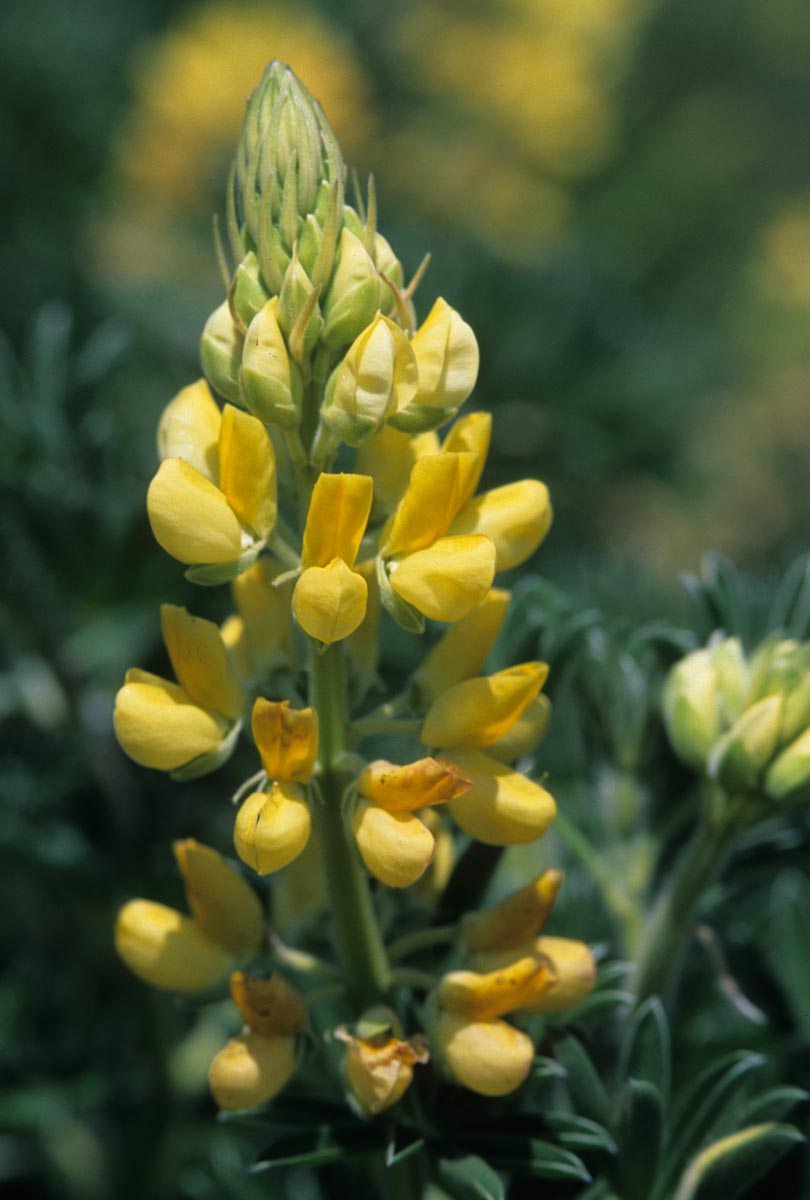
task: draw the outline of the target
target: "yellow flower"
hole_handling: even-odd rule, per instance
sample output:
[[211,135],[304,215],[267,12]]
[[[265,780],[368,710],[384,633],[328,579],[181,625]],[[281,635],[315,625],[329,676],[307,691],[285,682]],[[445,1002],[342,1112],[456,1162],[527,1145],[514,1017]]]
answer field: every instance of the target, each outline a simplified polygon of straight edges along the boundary
[[478,951],[497,950],[519,946],[538,933],[548,920],[563,878],[562,871],[552,869],[545,872],[492,908],[465,915],[462,925],[462,940],[467,950],[474,952]]
[[529,1037],[502,1019],[471,1020],[459,1013],[445,1010],[438,1012],[433,1041],[448,1071],[457,1082],[480,1095],[497,1097],[509,1094],[521,1085],[528,1076],[534,1057],[534,1045]]
[[486,844],[503,846],[530,843],[545,834],[556,814],[556,805],[551,795],[541,786],[489,756],[475,750],[453,751],[453,761],[473,781],[471,789],[461,798],[450,802],[448,806],[454,820],[470,836]]
[[448,748],[479,748],[490,745],[507,733],[536,697],[548,674],[547,663],[529,662],[505,669],[490,676],[465,680],[442,692],[433,702],[424,720],[421,737],[426,745]]
[[548,490],[544,484],[536,480],[523,480],[493,489],[473,499],[461,510],[448,531],[451,536],[484,534],[495,544],[497,554],[496,571],[509,570],[521,564],[534,553],[550,528],[552,513]]
[[472,328],[440,297],[426,319],[411,339],[411,346],[418,368],[418,387],[415,395],[409,403],[400,406],[388,419],[394,427],[410,432],[418,432],[434,428],[452,417],[470,394],[476,382],[479,363],[478,347]]
[[479,673],[503,623],[510,600],[510,594],[507,590],[494,588],[489,591],[480,605],[466,616],[453,624],[424,658],[413,677],[420,697],[426,703],[433,701],[438,694]]
[[303,630],[317,641],[328,644],[347,637],[359,627],[365,615],[368,589],[364,576],[353,568],[371,508],[373,484],[371,478],[363,475],[322,473],[316,482],[311,499],[304,533],[301,562],[304,569],[296,584],[292,604],[296,619]]
[[250,564],[274,528],[277,510],[275,453],[266,429],[258,419],[227,404],[217,425],[218,410],[203,380],[181,392],[169,405],[160,422],[158,441],[162,462],[147,492],[147,506],[150,522],[157,541],[171,556],[198,569],[192,575],[201,582],[221,582]]
[[212,986],[228,971],[234,959],[248,955],[257,949],[263,935],[263,914],[258,898],[249,886],[216,851],[190,839],[174,844],[175,856],[183,876],[188,902],[193,914],[192,919],[165,905],[142,899],[130,901],[119,912],[116,924],[115,941],[117,952],[134,974],[151,985],[165,990],[196,991]]
[[230,988],[231,996],[244,1021],[253,1031],[266,1037],[278,1035],[290,1036],[303,1032],[307,1024],[307,1012],[303,998],[280,973],[275,972],[267,979],[261,979],[237,970],[230,976]]
[[437,435],[432,431],[413,436],[395,429],[389,425],[384,425],[376,435],[363,443],[358,450],[356,462],[358,470],[372,477],[374,489],[374,512],[379,508],[386,513],[396,507],[407,489],[411,472],[416,462],[427,455],[439,454],[440,447]]
[[295,364],[290,361],[285,341],[278,323],[278,296],[266,303],[250,322],[245,336],[239,376],[241,383],[241,395],[251,412],[261,421],[288,429],[298,427],[301,413],[301,379]]
[[467,970],[456,970],[445,975],[439,985],[437,994],[439,1006],[459,1013],[471,1020],[490,1020],[514,1011],[531,1007],[547,992],[554,979],[554,973],[547,963],[533,954],[512,960],[497,969],[484,973]]
[[228,659],[227,651],[219,630],[212,622],[191,616],[184,608],[165,605],[161,609],[163,636],[179,684],[138,669],[128,670],[124,685],[117,694],[114,717],[116,734],[124,751],[140,765],[182,773],[182,777],[190,778],[214,769],[224,761],[234,747],[243,705],[243,696]]
[[252,717],[253,736],[265,770],[270,780],[297,783],[307,782],[311,776],[318,753],[318,716],[315,708],[296,709],[290,708],[289,701],[273,702],[260,697],[255,701]]
[[463,794],[472,784],[452,763],[427,757],[402,768],[381,759],[368,765],[358,778],[357,786],[360,797],[353,816],[353,829],[360,853],[368,869],[387,886],[398,888],[409,886],[421,877],[431,862],[435,852],[435,839],[427,824],[415,814],[416,810],[443,803]]
[[517,946],[501,950],[492,950],[476,954],[472,961],[477,970],[496,973],[508,969],[515,960],[530,954],[539,963],[545,963],[551,974],[549,986],[521,1005],[519,1010],[528,1015],[553,1015],[566,1010],[583,1000],[592,991],[597,973],[592,952],[586,944],[576,940],[542,935]]
[[417,391],[417,363],[406,334],[394,321],[379,312],[370,325],[356,338],[328,382],[322,416],[328,428],[350,445],[358,446],[380,428],[389,416],[410,403]]
[[232,581],[232,592],[237,610],[221,627],[221,633],[240,679],[246,682],[263,679],[274,667],[291,660],[293,631],[290,613],[292,586],[290,582],[275,586],[274,582],[284,569],[268,557],[262,557]]
[[414,1065],[427,1063],[429,1056],[426,1039],[418,1034],[409,1040],[402,1040],[388,1033],[368,1038],[355,1037],[343,1026],[334,1031],[335,1037],[347,1044],[344,1068],[347,1084],[361,1110],[367,1115],[374,1115],[394,1105],[412,1083]]

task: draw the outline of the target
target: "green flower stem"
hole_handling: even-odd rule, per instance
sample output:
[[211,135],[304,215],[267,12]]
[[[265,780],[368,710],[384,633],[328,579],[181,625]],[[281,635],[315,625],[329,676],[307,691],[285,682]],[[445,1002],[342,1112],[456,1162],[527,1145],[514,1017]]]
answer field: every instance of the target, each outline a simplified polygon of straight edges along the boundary
[[724,822],[713,825],[703,822],[682,856],[652,911],[642,938],[637,958],[635,991],[638,1002],[665,991],[686,942],[686,936],[694,913],[705,892],[716,876],[724,859],[734,834],[734,823]]
[[341,646],[335,644],[319,654],[313,647],[310,660],[310,698],[319,716],[319,774],[317,782],[321,795],[315,799],[314,809],[327,885],[337,951],[347,987],[353,1000],[363,1007],[383,1001],[389,988],[390,974],[387,957],[374,910],[367,878],[353,840],[345,825],[342,810],[343,795],[349,780],[341,770],[340,763],[348,748],[347,706]]

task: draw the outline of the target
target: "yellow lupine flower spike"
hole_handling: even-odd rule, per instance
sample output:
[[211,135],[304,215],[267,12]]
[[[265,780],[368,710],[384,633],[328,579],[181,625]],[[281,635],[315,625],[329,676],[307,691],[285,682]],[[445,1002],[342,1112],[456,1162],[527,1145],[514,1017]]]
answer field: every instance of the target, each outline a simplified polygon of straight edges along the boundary
[[549,963],[533,955],[526,955],[488,973],[460,970],[449,972],[440,981],[437,994],[440,1007],[457,1012],[471,1020],[489,1020],[532,1005],[549,989],[554,980],[554,972]]
[[345,1043],[347,1047],[344,1062],[345,1077],[352,1094],[365,1114],[374,1115],[391,1107],[400,1099],[412,1082],[414,1065],[427,1063],[429,1059],[427,1040],[418,1034],[409,1040],[402,1040],[392,1035],[375,1038],[361,1038],[352,1036],[344,1026],[334,1030],[334,1036]]
[[114,723],[117,739],[127,754],[142,766],[182,773],[188,777],[214,770],[232,750],[243,703],[242,696],[228,662],[226,649],[219,630],[212,622],[192,617],[182,608],[163,606],[162,621],[168,651],[182,686],[138,669],[130,669],[116,697]]
[[192,992],[210,987],[226,973],[232,962],[227,951],[206,937],[194,920],[165,905],[147,900],[137,899],[127,903],[118,914],[115,931],[115,944],[117,953],[131,971],[143,981],[162,990]]
[[258,978],[241,971],[231,973],[229,993],[247,1026],[255,1032],[267,1037],[280,1035],[289,1036],[303,1032],[307,1025],[307,1011],[303,998],[280,973],[275,972],[267,979]]
[[404,766],[398,766],[384,760],[378,760],[369,764],[358,777],[357,788],[360,794],[370,799],[390,813],[411,812],[434,805],[444,803],[461,795],[472,786],[472,781],[452,763],[442,759],[425,758]]
[[453,624],[425,657],[413,677],[420,696],[427,702],[432,701],[439,693],[468,678],[478,675],[504,621],[510,600],[510,592],[504,589],[491,588],[479,606],[462,619]]
[[480,748],[494,743],[510,729],[535,698],[548,674],[547,663],[531,662],[511,667],[492,675],[463,681],[441,693],[433,702],[426,715],[421,732],[422,741],[427,745],[445,748]]
[[303,539],[302,558],[303,573],[297,581],[292,603],[295,616],[302,629],[312,637],[326,645],[351,635],[362,623],[366,610],[368,586],[362,575],[352,569],[371,509],[373,486],[370,476],[351,474],[324,474],[320,475],[313,490]]
[[463,918],[461,936],[467,951],[499,950],[520,945],[537,934],[548,920],[563,879],[563,871],[552,869],[545,872],[492,908],[468,914]]
[[534,1045],[528,1036],[502,1019],[483,1021],[472,1021],[458,1013],[444,1010],[439,1013],[435,1026],[434,1043],[448,1071],[457,1082],[480,1095],[497,1097],[509,1094],[522,1084],[528,1076],[534,1059]]
[[493,540],[497,553],[497,571],[509,570],[521,564],[534,553],[548,532],[553,515],[548,490],[544,484],[536,480],[523,480],[493,489],[469,501],[456,517],[448,531],[451,536],[482,534]]
[[289,701],[273,702],[260,697],[255,701],[252,716],[252,729],[255,742],[270,781],[307,782],[311,776],[318,753],[318,714],[314,708],[295,709],[290,707]]
[[299,856],[307,845],[311,832],[311,815],[301,787],[294,783],[274,782],[268,792],[256,792],[249,795],[242,804],[237,815],[234,828],[234,845],[239,858],[259,874],[264,875],[282,869]]
[[231,868],[223,857],[211,848],[193,839],[187,839],[173,843],[174,855],[184,883],[188,903],[197,925],[207,937],[236,957],[241,957],[255,951],[263,938],[264,920],[262,906],[255,892],[236,871]]

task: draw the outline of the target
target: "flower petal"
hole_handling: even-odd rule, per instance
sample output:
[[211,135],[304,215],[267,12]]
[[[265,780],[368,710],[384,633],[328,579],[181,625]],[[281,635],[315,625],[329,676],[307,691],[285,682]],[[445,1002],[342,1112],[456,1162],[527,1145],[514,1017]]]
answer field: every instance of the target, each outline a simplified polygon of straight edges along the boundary
[[447,748],[480,748],[495,742],[510,729],[535,698],[549,673],[547,663],[531,662],[511,667],[489,676],[465,680],[441,693],[433,702],[426,716],[420,736],[425,745]]
[[141,979],[157,988],[175,991],[196,991],[210,987],[229,970],[230,956],[207,937],[193,920],[165,905],[146,900],[136,899],[127,903],[118,914],[115,931],[116,950],[129,969]]
[[556,803],[546,790],[524,776],[478,751],[463,750],[454,752],[453,759],[462,770],[473,779],[473,787],[461,797],[449,803],[448,807],[457,824],[472,837],[486,844],[503,846],[529,843],[545,833],[556,815]]
[[325,568],[334,558],[340,558],[351,568],[354,564],[370,513],[373,494],[373,482],[370,476],[357,474],[321,473],[316,481],[310,502],[303,539],[301,560],[304,567],[316,566]]
[[297,782],[307,782],[311,776],[318,753],[318,716],[316,708],[293,709],[287,701],[275,702],[259,697],[254,704],[252,716],[252,732],[264,766],[269,778],[274,781]]
[[449,533],[453,535],[483,534],[491,538],[497,549],[497,572],[508,570],[522,563],[536,550],[548,531],[552,520],[552,510],[546,486],[537,480],[524,480],[493,489],[469,501],[450,526]]
[[413,465],[407,490],[390,523],[384,530],[380,540],[380,553],[387,557],[428,547],[445,534],[471,491],[469,486],[477,468],[475,455],[465,452],[457,454],[425,455]]
[[404,766],[398,766],[384,760],[378,760],[367,765],[358,778],[357,787],[359,793],[370,799],[390,813],[409,812],[449,801],[469,789],[471,782],[456,766],[446,760],[428,757]]
[[359,800],[353,818],[353,829],[362,858],[369,871],[389,887],[404,888],[415,882],[426,870],[434,854],[435,845],[433,836],[422,821],[408,813],[389,813],[369,800]]
[[116,697],[114,723],[117,738],[125,752],[140,765],[166,771],[176,770],[200,756],[213,753],[228,734],[230,724],[215,713],[193,703],[182,688],[153,676],[146,682],[141,682],[140,673],[131,671]]
[[251,1108],[268,1102],[285,1086],[294,1072],[296,1064],[296,1047],[294,1038],[285,1036],[265,1037],[251,1030],[231,1039],[213,1060],[209,1072],[209,1084],[213,1097],[221,1109],[231,1111]]
[[157,436],[160,461],[171,458],[183,459],[215,484],[218,477],[218,444],[221,422],[220,410],[213,397],[206,380],[200,379],[195,383],[181,390],[165,408],[159,422]]
[[219,447],[219,465],[220,487],[237,517],[261,539],[268,537],[275,524],[277,511],[276,459],[272,442],[262,422],[232,405],[226,405],[223,411]]
[[486,1021],[471,1021],[457,1013],[445,1011],[439,1014],[436,1026],[436,1043],[448,1069],[457,1082],[481,1095],[493,1097],[506,1095],[521,1085],[529,1075],[534,1057],[534,1045],[528,1036],[501,1019]]
[[154,536],[163,549],[184,564],[207,564],[232,562],[239,558],[243,548],[241,527],[223,492],[192,466],[180,458],[169,458],[161,464],[149,487],[147,494],[147,511]]
[[495,548],[487,537],[448,537],[441,539],[428,548],[404,555],[391,564],[390,575],[391,586],[395,593],[429,618],[449,622],[459,620],[481,604],[491,586],[495,569]]
[[504,962],[496,969],[483,973],[467,970],[450,971],[441,978],[437,993],[438,1004],[443,1008],[458,1012],[471,1020],[487,1020],[504,1015],[533,1003],[549,989],[554,979],[554,973],[546,961],[530,954]]
[[161,622],[164,641],[177,679],[191,701],[202,707],[215,711],[234,721],[241,716],[244,701],[242,691],[233,672],[219,628],[213,622],[190,615],[184,607],[165,604],[161,606]]
[[428,316],[411,340],[419,371],[419,389],[414,403],[456,408],[466,400],[475,386],[479,363],[479,353],[476,339],[472,329],[440,296],[436,301]]
[[366,581],[359,573],[355,572],[340,558],[335,558],[326,567],[308,567],[298,579],[293,596],[292,606],[295,617],[301,627],[308,635],[325,644],[330,644],[351,635],[361,624],[365,615],[368,591]]
[[264,918],[262,906],[255,892],[217,851],[191,838],[173,843],[175,858],[183,879],[189,905],[197,925],[208,938],[230,954],[240,957],[255,952],[263,938]]
[[234,845],[241,860],[261,875],[279,870],[295,859],[307,845],[311,830],[311,815],[297,785],[276,782],[269,792],[252,793],[242,804],[237,815],[234,831]]

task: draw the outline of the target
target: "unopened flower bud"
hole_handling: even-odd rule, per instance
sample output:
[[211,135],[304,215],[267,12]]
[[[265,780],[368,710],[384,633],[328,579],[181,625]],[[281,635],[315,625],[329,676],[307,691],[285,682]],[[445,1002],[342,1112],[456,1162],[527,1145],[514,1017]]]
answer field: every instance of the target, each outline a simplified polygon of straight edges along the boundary
[[336,266],[331,283],[323,301],[324,324],[321,339],[326,346],[335,349],[352,341],[371,323],[379,306],[379,284],[377,270],[361,241],[345,227],[341,233]]
[[712,749],[708,763],[708,774],[730,793],[750,791],[757,787],[764,769],[772,757],[779,743],[783,703],[782,695],[772,695],[749,706],[729,730],[721,736]]
[[290,360],[277,318],[278,299],[274,298],[266,303],[252,320],[246,333],[241,369],[242,395],[247,406],[254,415],[267,424],[273,424],[285,429],[296,428],[300,421],[301,409],[301,380],[297,367]]
[[327,386],[323,419],[329,428],[351,446],[358,446],[375,432],[394,411],[410,402],[416,390],[417,382],[416,362],[409,342],[401,328],[388,318],[379,314],[353,342],[342,362],[334,371]]
[[234,844],[240,859],[261,875],[282,869],[302,852],[309,839],[311,828],[310,811],[299,786],[290,783],[274,782],[269,792],[259,792],[249,795],[239,808],[234,829]]
[[244,338],[232,316],[227,299],[211,315],[205,325],[200,344],[200,357],[204,373],[209,383],[219,394],[232,403],[240,403],[239,379],[244,345]]
[[261,311],[270,298],[262,281],[260,267],[255,255],[251,250],[245,257],[236,270],[230,294],[230,305],[237,320],[246,329],[257,313]]
[[769,768],[765,777],[764,788],[766,795],[777,801],[786,801],[790,803],[805,802],[810,792],[810,729],[806,729],[777,756]]
[[710,751],[720,732],[720,717],[717,688],[718,676],[709,650],[699,650],[688,655],[672,668],[665,684],[662,700],[663,715],[669,737],[678,756],[692,766],[700,769],[704,767]]
[[418,388],[413,400],[398,409],[390,419],[393,426],[413,434],[434,428],[450,418],[467,398],[475,385],[479,362],[478,346],[472,329],[443,299],[438,298],[424,323],[410,341],[418,367]]

